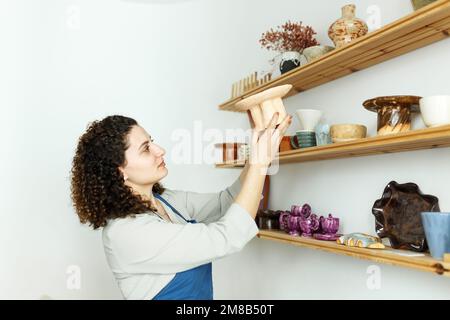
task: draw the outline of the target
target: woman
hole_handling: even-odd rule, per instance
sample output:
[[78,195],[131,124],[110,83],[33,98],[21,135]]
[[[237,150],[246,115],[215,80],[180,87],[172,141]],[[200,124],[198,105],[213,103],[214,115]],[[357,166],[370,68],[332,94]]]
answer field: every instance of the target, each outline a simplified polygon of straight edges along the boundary
[[74,206],[81,223],[87,223],[95,229],[102,227],[104,249],[108,263],[125,299],[213,299],[211,261],[241,250],[258,232],[254,219],[259,205],[266,172],[277,151],[283,135],[291,121],[292,117],[288,116],[276,127],[278,115],[275,114],[267,129],[261,132],[252,131],[251,158],[237,181],[220,193],[200,193],[166,189],[159,183],[168,173],[164,160],[165,150],[154,142],[147,132],[133,119],[121,116],[110,116],[100,121],[93,122],[79,140],[72,167],[71,194]]

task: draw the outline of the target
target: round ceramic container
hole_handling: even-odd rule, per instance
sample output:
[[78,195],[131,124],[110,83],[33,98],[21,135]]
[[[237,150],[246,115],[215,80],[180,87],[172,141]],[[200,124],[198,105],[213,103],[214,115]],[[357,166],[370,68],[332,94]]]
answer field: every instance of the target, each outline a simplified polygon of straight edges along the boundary
[[420,99],[420,109],[422,117],[425,123],[429,127],[435,127],[450,124],[450,95],[440,95],[436,96],[431,96]]

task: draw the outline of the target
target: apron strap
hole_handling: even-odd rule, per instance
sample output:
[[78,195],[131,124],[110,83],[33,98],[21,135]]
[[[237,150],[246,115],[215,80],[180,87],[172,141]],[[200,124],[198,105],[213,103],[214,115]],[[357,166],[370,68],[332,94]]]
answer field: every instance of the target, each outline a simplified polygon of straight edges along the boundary
[[177,209],[176,209],[168,202],[157,193],[153,192],[153,195],[166,204],[171,210],[185,221],[188,223],[197,223],[195,219],[189,220],[185,219],[183,215],[180,213],[179,213]]

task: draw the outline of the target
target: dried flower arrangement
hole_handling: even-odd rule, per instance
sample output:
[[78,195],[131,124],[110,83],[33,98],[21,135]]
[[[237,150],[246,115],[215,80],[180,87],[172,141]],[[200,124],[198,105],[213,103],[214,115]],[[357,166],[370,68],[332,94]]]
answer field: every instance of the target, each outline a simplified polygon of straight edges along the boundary
[[301,20],[299,23],[289,21],[284,24],[276,27],[275,31],[272,27],[269,31],[263,33],[259,41],[262,47],[268,50],[272,50],[280,52],[292,51],[301,52],[308,47],[320,45],[314,37],[316,33],[311,26],[303,26]]

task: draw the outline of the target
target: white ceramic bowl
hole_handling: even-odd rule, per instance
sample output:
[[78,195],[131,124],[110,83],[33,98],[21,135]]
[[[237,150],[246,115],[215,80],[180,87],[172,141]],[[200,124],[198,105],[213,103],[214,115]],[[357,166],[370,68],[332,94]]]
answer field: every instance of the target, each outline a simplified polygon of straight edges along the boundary
[[314,131],[316,126],[319,122],[321,118],[323,113],[319,110],[309,109],[297,109],[296,112],[303,130],[310,131]]
[[435,96],[431,96],[420,99],[420,109],[422,117],[425,123],[429,127],[435,127],[450,124],[450,95],[439,95]]

